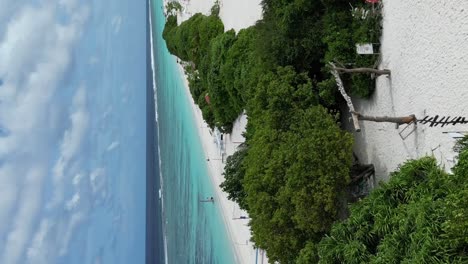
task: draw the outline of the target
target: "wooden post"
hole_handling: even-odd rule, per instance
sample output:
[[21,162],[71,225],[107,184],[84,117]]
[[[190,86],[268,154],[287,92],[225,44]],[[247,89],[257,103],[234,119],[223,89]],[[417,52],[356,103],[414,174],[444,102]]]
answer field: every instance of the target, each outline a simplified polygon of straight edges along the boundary
[[356,132],[360,132],[360,126],[358,120],[358,116],[356,113],[350,97],[347,95],[343,84],[338,72],[335,66],[331,61],[330,64],[332,67],[331,72],[333,76],[334,76],[339,90],[343,97],[346,101],[349,108],[350,114],[351,112],[353,122],[355,129]]
[[335,68],[338,72],[351,73],[372,73],[378,75],[391,75],[391,71],[387,69],[381,70],[370,68],[353,68],[351,69],[343,68],[337,67],[339,68]]
[[399,117],[379,116],[366,116],[361,114],[357,112],[354,112],[355,116],[356,114],[359,120],[360,120],[376,122],[384,122],[400,124],[409,124],[412,122],[416,122],[417,120],[414,114],[407,116]]

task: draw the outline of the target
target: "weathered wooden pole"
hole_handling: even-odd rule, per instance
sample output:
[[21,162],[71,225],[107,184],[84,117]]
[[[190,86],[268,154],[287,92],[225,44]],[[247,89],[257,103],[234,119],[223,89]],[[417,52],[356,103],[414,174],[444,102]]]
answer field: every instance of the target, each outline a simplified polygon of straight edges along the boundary
[[416,122],[417,120],[416,116],[412,114],[412,115],[400,117],[379,116],[366,116],[354,111],[353,111],[356,116],[357,114],[358,119],[360,120],[376,122],[384,122],[400,124],[409,124],[413,122]]
[[345,100],[346,101],[349,108],[349,112],[351,113],[352,118],[355,129],[356,132],[360,132],[360,126],[358,120],[358,115],[355,114],[355,110],[350,97],[347,95],[343,84],[338,72],[335,66],[331,61],[330,64],[332,66],[331,71],[332,75],[334,76],[339,90]]
[[372,68],[354,68],[350,69],[346,68],[337,67],[335,68],[338,72],[349,73],[372,73],[378,75],[391,75],[391,71],[387,69],[385,69],[381,70]]
[[369,68],[358,68],[352,69],[340,68],[336,67],[334,63],[330,62],[329,63],[331,66],[331,72],[335,79],[339,90],[346,102],[349,108],[349,112],[351,113],[355,130],[356,132],[360,132],[359,120],[377,122],[384,122],[400,124],[409,124],[413,122],[417,122],[417,119],[415,115],[411,115],[402,117],[376,116],[366,116],[361,114],[355,110],[350,97],[347,94],[344,88],[344,86],[340,77],[339,72],[352,73],[372,73],[380,75],[385,74],[390,74],[390,70],[380,70]]

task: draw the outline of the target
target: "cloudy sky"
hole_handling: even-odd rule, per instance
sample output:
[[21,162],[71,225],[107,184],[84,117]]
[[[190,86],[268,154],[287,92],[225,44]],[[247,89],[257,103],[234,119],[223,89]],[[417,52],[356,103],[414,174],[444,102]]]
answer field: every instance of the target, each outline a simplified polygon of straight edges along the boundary
[[0,263],[129,263],[125,259],[144,257],[144,202],[145,74],[145,3],[131,0],[0,0]]

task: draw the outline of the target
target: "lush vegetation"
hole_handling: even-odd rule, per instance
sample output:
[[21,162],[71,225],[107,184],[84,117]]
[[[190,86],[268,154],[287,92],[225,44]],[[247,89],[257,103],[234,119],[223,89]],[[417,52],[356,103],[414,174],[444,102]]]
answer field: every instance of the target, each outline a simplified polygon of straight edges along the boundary
[[258,67],[258,57],[254,54],[255,28],[244,29],[237,34],[232,30],[223,33],[224,29],[222,22],[216,15],[205,16],[200,14],[196,14],[177,27],[177,20],[175,16],[168,17],[163,34],[170,52],[186,62],[185,69],[189,77],[189,84],[193,98],[202,110],[204,118],[211,127],[217,126],[223,131],[227,132],[231,130],[233,122],[245,108],[250,88],[254,87],[262,69]]
[[[392,181],[353,208],[350,220],[334,224],[337,220],[343,193],[349,183],[353,140],[350,134],[340,129],[335,109],[340,100],[336,93],[336,85],[326,64],[331,61],[345,67],[374,67],[377,57],[356,55],[355,44],[364,42],[377,43],[380,35],[380,14],[378,8],[372,9],[362,1],[350,0],[263,0],[264,18],[255,25],[237,33],[231,30],[226,32],[218,16],[220,6],[215,6],[209,16],[197,14],[179,25],[175,16],[168,16],[164,34],[169,51],[181,59],[188,75],[191,93],[209,125],[229,133],[233,122],[242,111],[246,110],[249,118],[245,144],[232,156],[228,158],[224,175],[226,180],[221,186],[232,199],[249,212],[254,243],[266,250],[271,262],[290,263],[378,263],[423,260],[461,261],[466,255],[466,239],[455,234],[466,234],[466,203],[461,197],[467,197],[466,185],[460,182],[466,175],[467,157],[462,155],[454,176],[443,173],[431,159],[413,161],[394,174]],[[374,87],[373,78],[365,73],[342,76],[349,93],[363,97],[371,96]]]
[[225,179],[223,183],[220,186],[224,192],[228,193],[228,198],[234,201],[238,204],[240,208],[244,210],[248,210],[248,206],[246,202],[246,193],[243,186],[243,181],[245,177],[245,169],[242,163],[247,153],[247,148],[243,143],[234,154],[228,157],[226,162],[225,169],[223,175]]
[[[212,8],[212,14],[208,16],[197,14],[177,27],[177,19],[175,15],[168,16],[164,34],[169,50],[186,63],[185,69],[189,76],[190,86],[194,100],[201,108],[205,119],[211,127],[218,126],[221,130],[229,132],[236,117],[245,109],[249,98],[253,97],[260,76],[281,67],[292,66],[297,73],[305,73],[312,80],[312,92],[317,95],[320,103],[328,108],[333,108],[339,100],[335,82],[329,71],[327,62],[333,61],[342,66],[355,67],[374,67],[377,57],[373,55],[356,55],[355,43],[378,43],[380,35],[380,10],[378,6],[372,8],[363,1],[337,0],[310,1],[298,0],[287,1],[271,0],[263,0],[264,18],[254,26],[241,31],[237,34],[233,31],[223,32],[224,28],[218,16],[219,3]],[[355,74],[342,76],[345,84],[351,94],[367,97],[371,95],[374,89],[374,81],[369,74]]]
[[182,7],[180,3],[175,1],[171,1],[166,4],[165,8],[167,15],[174,16],[178,13],[182,11]]
[[[327,0],[323,2],[327,11],[325,13],[323,17],[323,30],[322,41],[326,46],[324,58],[325,62],[333,61],[341,66],[357,68],[358,67],[368,67],[373,68],[378,58],[377,55],[357,55],[355,44],[366,43],[379,43],[381,32],[381,27],[380,23],[381,17],[379,6],[371,8],[362,1],[351,1]],[[351,76],[343,76],[342,79],[350,93],[356,95],[366,98],[373,93],[375,86],[374,82],[370,75],[366,74],[354,74]],[[337,92],[335,80],[329,72],[328,65],[324,65],[322,69],[324,76],[318,85],[318,89],[323,102],[327,104],[334,104],[336,101]],[[350,12],[350,5],[352,8]]]
[[163,33],[168,48],[171,53],[177,55],[182,60],[192,62],[197,66],[201,64],[210,47],[210,42],[224,31],[224,27],[220,19],[216,16],[205,16],[201,14],[196,14],[179,26],[177,24],[177,17],[172,15],[168,17]]
[[[350,135],[340,130],[335,121],[322,106],[314,106],[301,109],[301,105],[294,105],[295,112],[288,122],[281,122],[281,111],[273,109],[267,109],[262,119],[256,122],[261,122],[264,126],[257,127],[254,136],[249,142],[249,150],[244,160],[246,170],[243,182],[253,233],[253,240],[257,245],[266,250],[270,259],[286,263],[292,263],[307,241],[317,242],[328,229],[337,216],[338,199],[349,179],[349,168],[351,164],[351,148],[353,140]],[[289,104],[296,104],[291,98],[282,96],[275,97],[265,96],[267,108],[282,107]],[[278,93],[283,89],[278,88]]]
[[465,135],[465,136],[457,140],[457,141],[454,147],[454,151],[458,153],[460,153],[464,151],[464,150],[468,150],[468,135]]
[[434,158],[425,158],[408,162],[397,172],[393,173],[390,181],[374,191],[366,198],[351,208],[351,216],[345,221],[334,225],[330,233],[318,246],[318,255],[313,254],[316,248],[311,248],[302,252],[302,259],[310,261],[305,263],[315,263],[319,258],[319,263],[468,263],[468,180],[468,151],[464,151],[460,156],[459,164],[453,169],[454,174],[448,174],[438,167]]

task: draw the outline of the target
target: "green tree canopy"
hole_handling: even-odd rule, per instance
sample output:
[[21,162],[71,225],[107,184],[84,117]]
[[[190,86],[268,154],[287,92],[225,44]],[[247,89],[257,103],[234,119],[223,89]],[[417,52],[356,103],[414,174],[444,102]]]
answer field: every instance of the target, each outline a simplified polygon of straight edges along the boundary
[[229,87],[224,85],[225,81],[222,78],[221,69],[226,62],[227,55],[231,47],[237,40],[236,35],[234,30],[230,30],[216,37],[212,41],[207,54],[204,58],[200,68],[200,72],[204,84],[211,99],[211,105],[215,119],[215,123],[218,127],[227,128],[223,130],[229,131],[231,130],[232,124],[242,111],[244,106],[235,90],[230,90]]
[[187,20],[183,22],[177,27],[177,20],[176,16],[168,16],[166,24],[163,32],[163,36],[166,41],[169,51],[184,61],[192,62],[197,66],[200,64],[203,57],[208,51],[211,40],[224,32],[224,26],[218,16],[205,16],[199,13],[197,13]]
[[245,145],[241,145],[237,151],[232,155],[228,157],[226,162],[225,169],[223,174],[225,178],[224,182],[220,186],[224,192],[228,193],[228,198],[238,204],[240,208],[244,210],[249,210],[245,199],[246,195],[245,191],[243,187],[243,182],[245,174],[245,168],[243,164],[244,159],[247,153],[247,149]]
[[[257,127],[253,137],[249,142],[249,150],[245,159],[246,169],[244,183],[251,222],[254,242],[266,250],[270,260],[285,263],[292,263],[308,240],[317,241],[336,218],[338,208],[337,204],[341,191],[348,181],[351,158],[352,136],[340,130],[335,121],[324,108],[317,106],[311,106],[305,109],[298,108],[287,117],[290,121],[284,121],[289,124],[289,130],[277,129],[268,125]],[[275,102],[283,94],[277,94],[278,98],[270,98]],[[272,117],[265,114],[264,118],[271,121]]]
[[311,77],[320,73],[321,61],[323,54],[323,45],[321,42],[322,28],[321,16],[325,10],[321,1],[299,0],[284,1],[282,0],[263,0],[263,19],[257,23],[259,31],[258,41],[257,45],[262,59],[275,66],[283,66],[292,65],[299,72],[309,72]]
[[178,12],[180,12],[182,11],[182,7],[180,3],[175,1],[172,1],[167,3],[165,8],[166,8],[167,15],[172,16],[176,16]]
[[265,66],[263,65],[257,54],[255,49],[256,39],[258,35],[256,27],[248,27],[250,28],[240,30],[236,40],[228,51],[225,61],[221,68],[221,78],[223,81],[223,85],[236,99],[238,105],[244,107],[257,85],[259,77],[263,75]]

